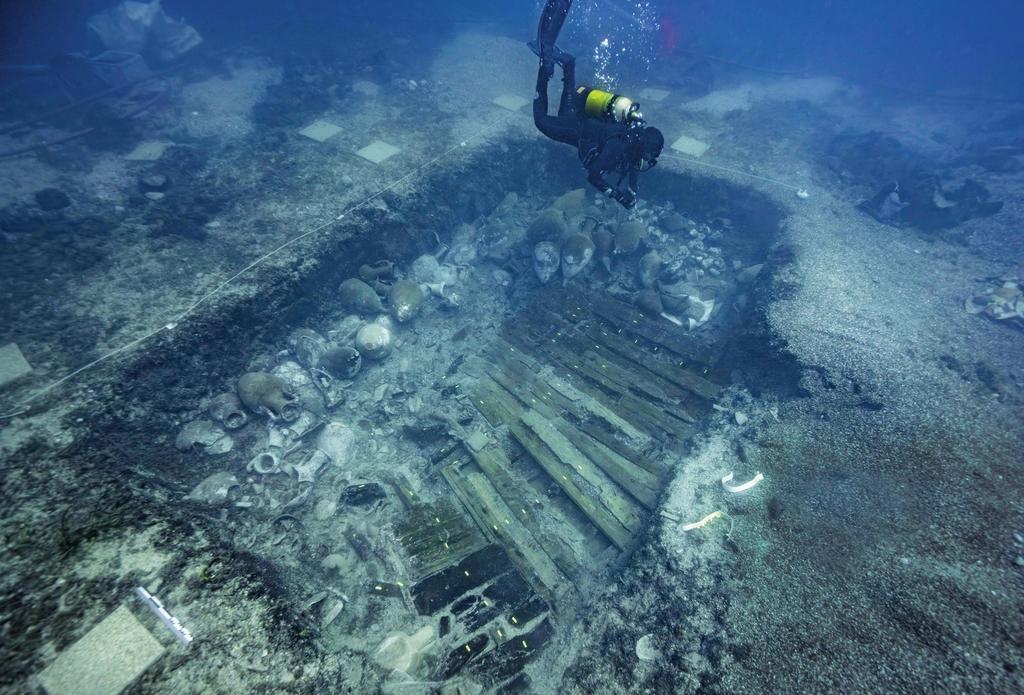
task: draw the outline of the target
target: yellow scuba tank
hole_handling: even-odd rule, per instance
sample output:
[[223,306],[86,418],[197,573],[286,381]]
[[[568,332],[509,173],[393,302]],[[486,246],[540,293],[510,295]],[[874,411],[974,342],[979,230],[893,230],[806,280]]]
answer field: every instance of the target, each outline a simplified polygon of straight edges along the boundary
[[639,108],[639,104],[622,95],[612,93],[599,89],[582,86],[577,89],[577,96],[583,103],[582,113],[587,117],[626,124],[633,124],[644,121]]

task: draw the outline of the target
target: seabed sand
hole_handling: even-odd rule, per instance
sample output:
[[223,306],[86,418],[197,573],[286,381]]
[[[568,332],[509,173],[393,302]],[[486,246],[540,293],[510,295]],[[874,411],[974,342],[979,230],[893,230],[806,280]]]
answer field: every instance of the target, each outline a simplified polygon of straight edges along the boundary
[[[837,183],[821,162],[821,151],[839,125],[908,128],[905,112],[882,113],[848,86],[825,78],[743,83],[681,106],[670,98],[644,107],[670,138],[693,131],[712,144],[713,162],[808,188],[809,199],[744,177],[667,160],[658,165],[727,179],[770,196],[789,213],[777,242],[791,261],[776,264],[760,296],[768,350],[781,350],[799,373],[799,397],[731,389],[669,487],[661,507],[692,522],[720,508],[725,516],[691,532],[659,516],[626,564],[590,578],[593,601],[576,621],[567,621],[529,672],[537,692],[726,691],[928,690],[1011,691],[1021,688],[1020,566],[1024,528],[1017,481],[1024,458],[1019,356],[1024,353],[1024,334],[961,311],[978,278],[1002,273],[1022,249],[1009,247],[1023,220],[1020,174],[997,177],[973,171],[1007,206],[999,216],[965,224],[966,247],[881,225],[853,208],[860,197]],[[5,685],[17,691],[143,583],[162,582],[162,597],[209,648],[156,663],[137,687],[141,691],[377,688],[385,677],[368,655],[389,631],[420,628],[405,607],[361,598],[322,639],[303,605],[324,586],[339,586],[366,569],[323,520],[300,553],[261,527],[176,512],[191,485],[221,467],[219,460],[175,451],[174,437],[203,400],[282,348],[296,293],[274,292],[360,254],[370,263],[400,250],[432,251],[437,240],[403,233],[456,224],[469,210],[485,219],[513,185],[539,200],[574,187],[488,169],[468,145],[425,180],[372,203],[366,216],[287,250],[205,303],[177,329],[55,393],[42,410],[5,423],[4,604],[17,612],[19,642],[4,640]],[[389,184],[388,169],[403,156],[421,162],[478,131],[484,113],[505,119],[479,144],[560,181],[576,173],[574,155],[537,139],[527,113],[510,114],[488,102],[504,93],[533,94],[533,58],[513,41],[472,32],[440,45],[426,79],[453,96],[448,122],[392,82],[370,101],[335,99],[294,115],[302,101],[285,90],[304,79],[267,61],[239,61],[231,78],[216,76],[182,87],[175,117],[155,116],[141,138],[174,141],[160,161],[181,173],[163,204],[134,202],[136,179],[151,163],[118,164],[79,150],[64,166],[32,165],[37,186],[12,189],[23,204],[40,188],[58,181],[103,224],[59,232],[73,251],[59,259],[45,247],[46,268],[16,284],[17,341],[35,370],[10,392],[20,398],[90,358],[141,336],[186,309],[241,266]],[[454,356],[455,323],[438,313],[401,338],[410,341],[353,394],[348,418],[357,423],[381,387],[402,378],[401,359],[416,362],[424,345]],[[467,342],[484,341],[510,307],[502,276],[482,263],[470,282]],[[423,464],[394,432],[360,429],[365,467],[399,459],[407,471]],[[352,154],[375,138],[400,146],[402,155],[377,167]],[[318,145],[296,133],[317,119],[346,124],[347,130]],[[760,470],[766,479],[750,491],[730,495],[718,481],[731,470],[742,480]],[[480,74],[481,52],[509,66],[506,85]],[[330,307],[335,286],[306,288],[303,303]],[[464,190],[417,204],[417,191],[454,182]],[[648,634],[663,658],[640,662],[634,645]],[[417,378],[443,375],[447,362],[407,366]],[[260,320],[257,334],[235,326],[238,316]],[[313,78],[316,94],[328,93],[333,77]],[[17,163],[2,162],[0,180],[14,180]],[[170,639],[154,621],[146,627],[169,646]],[[345,524],[377,531],[357,517]],[[407,220],[404,204],[423,216]],[[751,419],[737,426],[736,409]],[[565,159],[565,171],[545,171]]]

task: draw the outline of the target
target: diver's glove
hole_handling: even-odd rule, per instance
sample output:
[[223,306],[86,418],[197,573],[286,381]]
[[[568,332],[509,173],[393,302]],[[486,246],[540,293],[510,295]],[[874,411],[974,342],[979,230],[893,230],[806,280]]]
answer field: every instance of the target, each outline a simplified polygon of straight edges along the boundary
[[636,196],[630,192],[626,193],[621,191],[610,188],[607,188],[605,192],[609,197],[618,202],[626,208],[630,209],[634,207],[636,203]]

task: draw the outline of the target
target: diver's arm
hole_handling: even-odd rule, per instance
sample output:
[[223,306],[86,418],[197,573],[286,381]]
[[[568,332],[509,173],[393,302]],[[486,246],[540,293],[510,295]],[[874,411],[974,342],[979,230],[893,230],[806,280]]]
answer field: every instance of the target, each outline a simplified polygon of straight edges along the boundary
[[636,195],[632,190],[612,187],[604,178],[604,173],[600,168],[592,167],[588,171],[588,182],[608,197],[618,202],[627,208],[632,208],[636,202]]
[[604,177],[603,173],[598,167],[592,167],[588,169],[588,175],[587,179],[590,184],[606,195],[611,196],[614,190],[607,182]]

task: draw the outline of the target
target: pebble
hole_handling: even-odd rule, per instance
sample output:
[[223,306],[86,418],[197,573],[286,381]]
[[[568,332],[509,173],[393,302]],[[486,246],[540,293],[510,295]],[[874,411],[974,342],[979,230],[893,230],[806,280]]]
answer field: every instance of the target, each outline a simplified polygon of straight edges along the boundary
[[159,201],[164,199],[165,195],[164,193],[156,191],[151,191],[144,194],[146,198],[152,201]]
[[140,184],[144,191],[159,192],[169,189],[169,180],[167,176],[162,174],[150,174],[140,178]]

